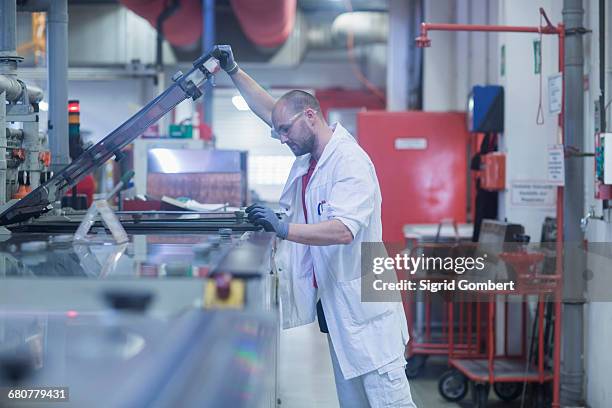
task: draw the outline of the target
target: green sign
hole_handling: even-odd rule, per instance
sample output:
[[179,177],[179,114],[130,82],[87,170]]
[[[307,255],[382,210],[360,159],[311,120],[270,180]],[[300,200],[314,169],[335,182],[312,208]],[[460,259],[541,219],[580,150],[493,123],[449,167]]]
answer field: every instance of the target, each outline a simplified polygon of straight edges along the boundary
[[539,39],[533,41],[534,59],[534,73],[536,74],[540,74],[541,72],[541,42]]
[[502,77],[505,76],[506,67],[505,48],[505,44],[501,46],[500,66],[500,74]]

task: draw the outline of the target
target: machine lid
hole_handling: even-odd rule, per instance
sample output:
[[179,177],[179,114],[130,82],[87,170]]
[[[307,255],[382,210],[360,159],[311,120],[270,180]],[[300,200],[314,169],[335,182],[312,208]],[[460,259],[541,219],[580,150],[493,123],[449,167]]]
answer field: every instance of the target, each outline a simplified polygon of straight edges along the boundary
[[[194,62],[194,68],[184,75],[179,72],[173,78],[175,82],[162,93],[103,139],[88,149],[72,162],[46,182],[5,210],[0,215],[0,225],[7,225],[22,222],[34,217],[38,217],[52,208],[51,204],[60,200],[65,191],[74,186],[88,174],[105,163],[113,156],[117,159],[122,156],[121,150],[182,101],[190,97],[195,100],[202,95],[204,86],[213,75],[215,65],[218,66],[218,60],[205,55]],[[211,61],[214,61],[211,69]]]

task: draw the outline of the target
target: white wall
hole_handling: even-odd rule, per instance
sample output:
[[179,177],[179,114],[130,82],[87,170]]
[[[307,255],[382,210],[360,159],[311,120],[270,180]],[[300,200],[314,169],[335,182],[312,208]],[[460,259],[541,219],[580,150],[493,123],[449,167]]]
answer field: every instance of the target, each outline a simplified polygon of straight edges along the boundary
[[[427,111],[445,111],[460,110],[457,103],[456,86],[456,75],[460,70],[448,69],[455,66],[456,56],[456,33],[439,31],[429,32],[432,46],[424,49],[423,96],[423,109]],[[433,1],[426,1],[424,11],[425,21],[435,23],[448,23],[456,21],[456,0],[450,0],[445,2]]]
[[[505,87],[505,131],[502,138],[501,149],[507,152],[506,182],[508,189],[500,195],[500,218],[523,224],[534,242],[539,240],[542,224],[546,216],[555,216],[555,206],[530,207],[514,204],[512,198],[512,183],[516,181],[547,181],[547,159],[548,147],[556,143],[558,132],[558,115],[550,114],[548,109],[547,84],[547,77],[558,72],[558,42],[556,36],[542,36],[542,104],[544,120],[543,126],[536,124],[540,87],[540,77],[534,73],[534,60],[533,41],[539,38],[537,34],[500,33],[498,37],[498,54],[505,45],[506,68],[504,77],[498,72],[498,83]],[[540,1],[526,0],[500,1],[498,12],[499,24],[537,26],[540,21],[538,9],[543,6],[553,23],[562,21],[562,2],[551,0]]]
[[[497,33],[432,31],[428,35],[432,42],[432,46],[424,49],[424,111],[465,111],[467,98],[472,86],[497,83],[498,63]],[[498,0],[454,0],[445,2],[426,2],[425,11],[425,21],[433,23],[494,24],[498,21]]]

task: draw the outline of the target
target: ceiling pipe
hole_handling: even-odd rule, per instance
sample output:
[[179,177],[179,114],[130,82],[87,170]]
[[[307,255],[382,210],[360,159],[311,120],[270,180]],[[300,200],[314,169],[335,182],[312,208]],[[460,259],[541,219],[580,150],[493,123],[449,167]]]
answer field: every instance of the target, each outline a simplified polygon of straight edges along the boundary
[[6,92],[6,100],[10,102],[17,102],[23,98],[24,88],[28,91],[27,92],[29,103],[38,103],[43,99],[44,95],[42,89],[38,87],[30,85],[26,85],[16,79],[16,75],[0,75],[0,92]]
[[261,47],[272,48],[278,47],[284,43],[292,32],[295,23],[297,8],[297,0],[230,0],[234,12],[247,38],[253,43]]
[[382,43],[386,43],[388,38],[389,30],[389,15],[385,12],[373,12],[357,11],[353,12],[342,13],[335,18],[331,26],[331,31],[333,36],[340,39],[344,43],[349,32],[352,32],[355,44]]
[[352,32],[354,45],[363,45],[387,42],[389,31],[389,16],[387,12],[370,12],[360,11],[358,12],[348,12],[338,15],[331,24],[325,23],[315,24],[310,24],[306,30],[309,48],[322,49],[345,48],[348,34]]
[[[283,44],[292,32],[296,18],[297,0],[229,0],[243,31],[249,40],[257,46],[268,48],[275,48]],[[203,29],[203,21],[202,0],[181,0],[179,9],[171,16],[166,19],[163,25],[164,36],[171,45],[181,47],[191,46],[201,40]],[[120,3],[138,15],[146,19],[155,28],[159,17],[163,13],[169,3],[165,0],[120,0]]]
[[171,0],[165,7],[161,13],[157,16],[155,28],[157,33],[156,40],[156,66],[158,70],[161,70],[163,66],[163,46],[164,32],[163,28],[165,21],[172,17],[172,16],[180,7],[180,0]]
[[[152,27],[163,33],[163,36],[171,45],[179,47],[190,47],[200,42],[203,30],[202,7],[201,0],[119,0],[121,4],[136,14],[148,21]],[[171,12],[167,12],[170,8]]]

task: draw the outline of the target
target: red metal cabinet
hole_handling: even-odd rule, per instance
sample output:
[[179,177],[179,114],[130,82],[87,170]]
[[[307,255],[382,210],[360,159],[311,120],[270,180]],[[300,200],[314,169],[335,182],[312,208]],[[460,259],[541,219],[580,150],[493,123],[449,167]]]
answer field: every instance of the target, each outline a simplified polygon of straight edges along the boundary
[[465,113],[456,112],[446,113],[413,111],[397,112],[375,111],[358,113],[358,125],[359,143],[367,152],[375,165],[383,197],[382,207],[383,239],[387,242],[404,242],[403,229],[404,224],[437,223],[444,219],[451,218],[458,222],[466,222],[467,192],[467,155],[469,136],[466,127]]

